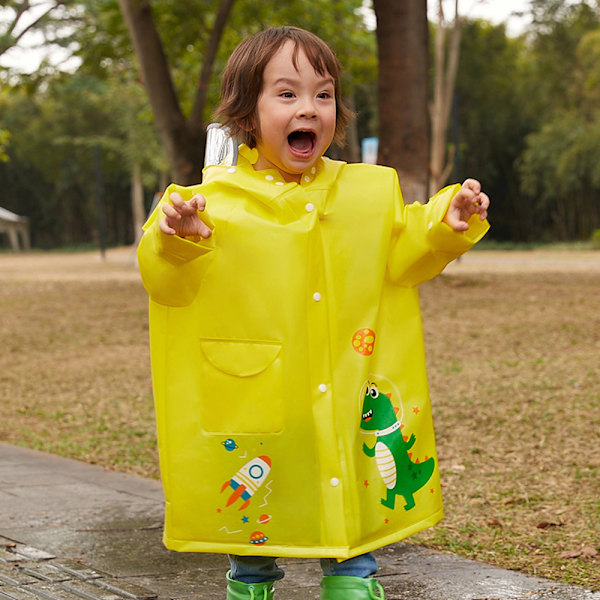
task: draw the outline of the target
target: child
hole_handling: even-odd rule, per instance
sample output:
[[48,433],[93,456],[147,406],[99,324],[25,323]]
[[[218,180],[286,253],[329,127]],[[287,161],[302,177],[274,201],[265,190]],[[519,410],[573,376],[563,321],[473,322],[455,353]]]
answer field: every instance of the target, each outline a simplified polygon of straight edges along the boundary
[[488,199],[475,179],[443,190],[427,204],[404,206],[395,170],[364,164],[349,165],[322,157],[333,140],[341,141],[350,113],[341,102],[339,63],[330,48],[315,35],[295,27],[271,28],[244,41],[233,53],[223,74],[222,99],[218,115],[242,142],[238,165],[207,167],[203,184],[185,188],[172,184],[148,222],[139,249],[139,264],[150,299],[151,350],[162,475],[166,499],[164,544],[177,551],[229,552],[231,569],[227,574],[227,600],[273,598],[273,582],[284,576],[274,560],[280,556],[321,558],[323,600],[365,600],[383,596],[372,551],[433,525],[442,517],[439,477],[426,379],[423,340],[416,285],[431,278],[486,234]]

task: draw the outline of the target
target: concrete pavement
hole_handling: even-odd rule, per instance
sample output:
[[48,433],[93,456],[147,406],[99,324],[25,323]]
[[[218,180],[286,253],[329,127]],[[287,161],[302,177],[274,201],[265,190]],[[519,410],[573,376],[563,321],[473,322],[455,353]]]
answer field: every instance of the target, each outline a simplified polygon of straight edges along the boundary
[[[224,575],[228,564],[225,556],[210,554],[184,554],[167,551],[162,544],[163,497],[160,483],[132,475],[117,473],[76,461],[0,443],[0,600],[114,600],[195,599],[224,600]],[[504,570],[409,544],[396,544],[377,551],[380,568],[378,578],[386,590],[386,600],[600,600],[600,593]],[[278,562],[286,571],[286,578],[276,584],[276,600],[318,600],[320,569],[317,560],[282,559]]]

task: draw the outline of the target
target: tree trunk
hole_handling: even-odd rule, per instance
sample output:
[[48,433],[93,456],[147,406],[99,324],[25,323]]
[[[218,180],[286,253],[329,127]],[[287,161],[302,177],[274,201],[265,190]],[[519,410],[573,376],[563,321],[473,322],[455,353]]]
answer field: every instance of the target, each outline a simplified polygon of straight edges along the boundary
[[428,79],[428,28],[426,0],[374,0],[374,7],[377,18],[377,37],[379,60],[378,89],[379,125],[379,140],[378,163],[396,168],[406,202],[426,202],[428,189],[429,150]]
[[[432,131],[431,150],[431,164],[430,195],[432,195],[445,185],[452,170],[455,148],[449,156],[447,150],[447,131],[450,118],[456,78],[458,68],[462,27],[462,23],[458,13],[458,0],[455,0],[455,17],[450,27],[446,22],[443,13],[442,0],[438,0],[438,20],[435,43],[434,96],[431,108],[431,127]],[[450,42],[446,44],[446,38],[448,30],[450,34]]]
[[221,0],[214,27],[205,57],[191,118],[186,120],[178,101],[165,54],[154,22],[150,0],[119,0],[119,5],[130,33],[139,63],[143,80],[152,109],[158,134],[165,149],[172,173],[173,181],[183,185],[188,185],[201,182],[205,140],[205,129],[202,117],[206,100],[206,90],[222,33],[234,0]]
[[143,188],[139,165],[136,161],[133,167],[131,186],[131,194],[132,210],[134,233],[134,245],[137,246],[142,236],[142,227],[146,217],[144,205]]

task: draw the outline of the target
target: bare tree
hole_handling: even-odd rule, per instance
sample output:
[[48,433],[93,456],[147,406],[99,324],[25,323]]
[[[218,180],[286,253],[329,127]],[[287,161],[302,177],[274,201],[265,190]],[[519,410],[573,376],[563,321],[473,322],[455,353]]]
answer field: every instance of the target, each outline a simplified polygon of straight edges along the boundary
[[[70,6],[74,3],[66,0],[40,1],[36,2],[31,0],[9,0],[2,3],[3,17],[2,26],[0,30],[0,56],[13,47],[18,45],[27,34],[35,30],[46,34],[46,30],[52,28],[66,17],[63,11],[62,15],[58,9]],[[32,13],[37,16],[31,18]],[[40,7],[42,12],[37,12]]]
[[428,74],[429,61],[427,6],[426,0],[374,0],[374,7],[377,19],[377,39],[379,59],[378,90],[379,124],[379,150],[378,163],[396,168],[406,202],[426,202],[428,189],[429,155]]
[[461,35],[462,31],[462,21],[459,15],[458,0],[454,1],[454,18],[450,23],[445,19],[442,0],[438,0],[438,20],[435,39],[434,72],[434,93],[432,103],[430,107],[431,119],[431,131],[430,196],[445,185],[452,170],[456,149],[452,148],[447,152],[447,133],[451,112],[459,60]]
[[119,5],[128,27],[139,63],[142,76],[153,112],[158,134],[164,147],[171,167],[173,180],[183,186],[201,182],[205,136],[205,125],[203,117],[209,80],[223,31],[233,4],[235,0],[220,0],[215,21],[204,57],[201,73],[198,81],[193,105],[189,118],[184,115],[176,94],[166,56],[154,20],[150,0],[119,0]]

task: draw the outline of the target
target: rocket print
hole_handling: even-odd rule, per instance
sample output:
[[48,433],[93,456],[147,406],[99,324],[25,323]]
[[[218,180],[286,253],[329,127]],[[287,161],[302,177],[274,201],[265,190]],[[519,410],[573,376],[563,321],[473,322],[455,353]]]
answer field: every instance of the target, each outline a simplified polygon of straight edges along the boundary
[[240,468],[234,476],[229,480],[225,481],[221,489],[221,493],[229,486],[233,491],[227,501],[226,506],[230,506],[240,497],[245,501],[238,510],[244,510],[249,504],[251,498],[260,486],[263,485],[271,469],[271,459],[267,456],[258,456],[253,459]]

